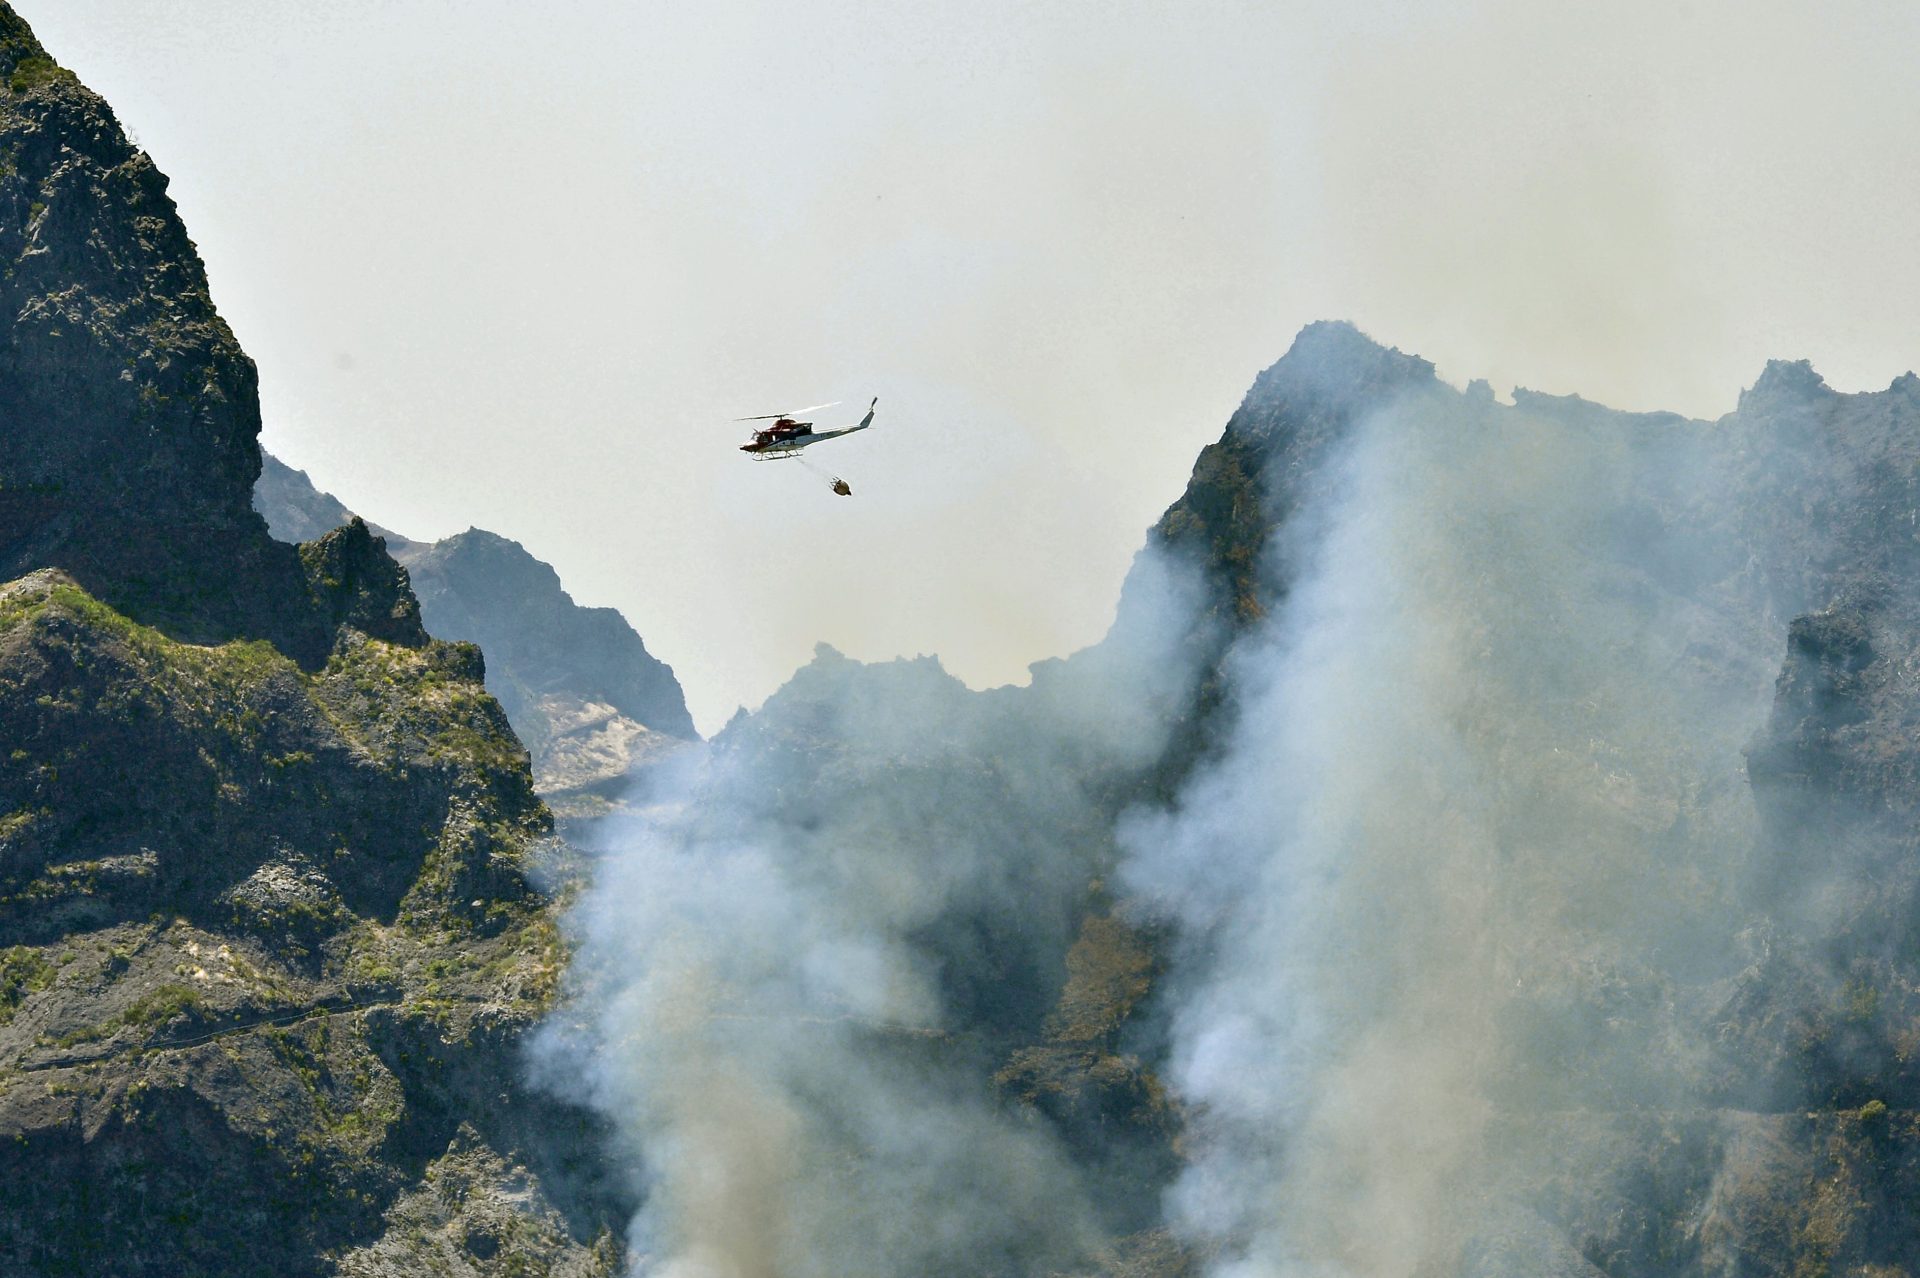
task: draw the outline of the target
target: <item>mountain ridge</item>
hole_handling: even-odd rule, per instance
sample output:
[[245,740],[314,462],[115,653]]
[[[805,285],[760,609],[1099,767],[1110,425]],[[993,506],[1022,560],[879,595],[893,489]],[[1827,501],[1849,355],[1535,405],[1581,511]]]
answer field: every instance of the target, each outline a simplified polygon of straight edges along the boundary
[[[250,367],[204,298],[204,276],[156,174],[0,0],[0,303],[0,566],[0,1135],[15,1208],[0,1219],[0,1264],[19,1272],[612,1275],[633,1238],[659,1263],[745,1261],[738,1272],[1241,1273],[1308,1263],[1428,1276],[1920,1273],[1920,835],[1920,698],[1920,378],[1859,395],[1833,391],[1806,362],[1770,362],[1729,415],[1709,423],[1521,393],[1510,407],[1340,323],[1313,324],[1255,382],[1138,555],[1102,642],[1036,668],[1031,686],[971,693],[929,659],[864,665],[824,648],[761,708],[641,779],[651,809],[598,828],[603,856],[566,917],[539,885],[566,856],[475,645],[436,637],[426,602],[474,556],[502,582],[559,583],[516,544],[474,530],[409,573],[361,519],[279,546],[245,507],[257,464]],[[533,1087],[523,1070],[536,1025],[546,1072],[578,1071],[571,1103]]]
[[[385,536],[389,551],[406,567],[429,631],[444,638],[480,643],[489,654],[488,684],[532,754],[540,792],[566,817],[600,816],[616,807],[636,773],[698,736],[673,670],[648,652],[644,641],[615,609],[579,606],[565,590],[556,570],[510,539],[476,528],[427,544],[372,526]],[[308,477],[267,455],[253,502],[281,541],[322,531],[355,518],[337,498],[316,488]]]

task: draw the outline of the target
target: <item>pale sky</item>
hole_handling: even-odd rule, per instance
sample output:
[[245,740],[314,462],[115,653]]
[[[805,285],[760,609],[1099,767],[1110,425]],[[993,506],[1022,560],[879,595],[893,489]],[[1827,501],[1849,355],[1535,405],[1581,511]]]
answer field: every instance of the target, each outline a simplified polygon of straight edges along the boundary
[[[1437,362],[1443,374],[1717,417],[1771,356],[1809,358],[1838,388],[1879,388],[1920,359],[1920,3],[1412,3],[1402,0],[1045,4],[996,0],[525,4],[482,0],[15,0],[53,54],[104,95],[163,170],[210,270],[215,300],[261,368],[266,446],[365,515],[420,539],[486,526],[554,563],[577,601],[618,606],[679,675],[703,732],[767,696],[822,639],[863,660],[931,652],[975,686],[1024,680],[1026,664],[1099,638],[1130,556],[1255,376],[1308,320],[1340,317]],[[853,420],[871,395],[882,397],[875,430],[819,448],[815,463],[852,483],[850,500],[795,463],[749,463],[730,418],[841,398],[822,426]]]

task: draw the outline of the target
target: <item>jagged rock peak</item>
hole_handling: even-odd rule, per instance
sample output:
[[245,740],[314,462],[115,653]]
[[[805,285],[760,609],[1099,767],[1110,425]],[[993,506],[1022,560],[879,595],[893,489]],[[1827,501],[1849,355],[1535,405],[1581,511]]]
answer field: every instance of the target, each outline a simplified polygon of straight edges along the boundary
[[797,678],[812,672],[838,677],[846,673],[874,671],[891,678],[896,674],[904,678],[931,679],[943,684],[964,685],[946,670],[938,655],[925,653],[869,662],[850,657],[828,642],[818,641],[814,646],[811,661],[795,673]]
[[250,502],[260,464],[257,371],[213,306],[203,265],[150,158],[131,144],[107,104],[51,59],[10,5],[0,2],[0,478],[0,580],[49,565],[66,571],[97,599],[172,636],[210,643],[238,636],[266,638],[304,662],[320,659],[332,642],[313,615],[297,554],[272,542]]
[[[1378,343],[1347,321],[1321,321],[1303,327],[1284,356],[1257,377],[1219,440],[1201,451],[1186,491],[1157,524],[1152,535],[1159,548],[1204,565],[1213,601],[1200,611],[1208,617],[1231,613],[1245,620],[1261,614],[1256,568],[1260,550],[1277,521],[1299,496],[1294,486],[1321,473],[1320,459],[1365,416],[1411,394],[1456,393],[1439,381],[1432,362]],[[1132,625],[1124,592],[1117,630]]]
[[817,641],[814,647],[811,660],[811,664],[826,666],[842,664],[854,664],[850,658],[826,641]]
[[1365,402],[1402,389],[1438,383],[1432,362],[1380,344],[1347,321],[1319,321],[1303,327],[1284,356],[1258,376],[1228,430],[1252,427],[1283,412],[1347,412]]
[[1767,411],[1829,399],[1837,394],[1813,368],[1809,360],[1770,360],[1758,380],[1739,396],[1738,411]]
[[972,738],[986,705],[931,654],[872,662],[856,660],[823,641],[815,646],[812,658],[748,717],[734,717],[713,741],[723,749],[783,739],[813,747],[851,735],[870,743],[883,743],[898,760],[922,760],[951,751]]
[[471,525],[467,530],[431,544],[434,558],[443,563],[482,563],[511,573],[511,589],[516,591],[532,588],[566,594],[557,571],[552,565],[536,557],[520,543],[502,535]]
[[946,713],[954,699],[965,700],[971,695],[963,682],[947,671],[937,655],[925,654],[868,662],[848,656],[827,642],[816,643],[811,660],[797,669],[791,678],[770,696],[762,708],[768,718],[776,720],[802,706],[825,707],[859,717],[863,709],[910,702],[925,710],[930,704],[942,707],[935,713]]
[[8,486],[35,485],[67,502],[110,497],[117,513],[199,523],[245,523],[259,463],[256,370],[213,307],[203,266],[166,192],[167,180],[129,140],[106,103],[50,59],[12,8],[0,4],[0,233],[0,311],[12,324],[0,346],[0,414],[9,425]]
[[409,647],[422,647],[429,641],[417,601],[410,588],[407,570],[388,555],[385,540],[374,535],[363,520],[354,516],[348,523],[299,548],[315,597],[335,628],[348,627],[375,638]]

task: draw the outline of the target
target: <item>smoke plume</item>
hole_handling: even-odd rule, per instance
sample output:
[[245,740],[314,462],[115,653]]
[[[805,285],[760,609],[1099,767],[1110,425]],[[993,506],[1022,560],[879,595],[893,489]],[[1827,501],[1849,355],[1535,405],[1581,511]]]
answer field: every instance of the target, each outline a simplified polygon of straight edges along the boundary
[[[1426,364],[1325,324],[1262,378],[1130,575],[1113,632],[1095,649],[1037,667],[1031,688],[969,693],[929,658],[866,667],[825,649],[761,710],[653,775],[631,816],[605,827],[595,881],[576,910],[575,1004],[547,1036],[545,1064],[613,1119],[639,1172],[639,1270],[679,1278],[1134,1272],[1148,1225],[1113,1191],[1116,1159],[1171,1168],[1163,1225],[1220,1278],[1735,1272],[1756,1246],[1793,1264],[1894,1255],[1906,1243],[1828,1207],[1818,1223],[1774,1228],[1792,1194],[1889,1102],[1919,1094],[1920,1001],[1904,938],[1920,891],[1907,796],[1920,777],[1920,714],[1903,711],[1920,657],[1915,414],[1920,382],[1905,378],[1882,396],[1836,396],[1804,365],[1775,365],[1720,422],[1614,413],[1577,399],[1447,388]],[[1124,978],[1154,987],[1064,1018],[1077,940],[1131,929]],[[1177,1138],[1121,1136],[1132,1106],[1176,1115]],[[1065,1023],[1125,1027],[1058,1038]]]
[[760,711],[654,773],[634,814],[604,829],[594,885],[577,911],[576,1022],[551,1028],[540,1066],[613,1117],[638,1167],[645,1202],[632,1236],[640,1272],[685,1278],[1055,1272],[1095,1250],[1101,1224],[1075,1167],[1045,1125],[1005,1104],[989,1081],[1012,1045],[1033,1038],[1051,1005],[1090,883],[1111,860],[1111,828],[1091,787],[1102,776],[1147,765],[1163,750],[1167,710],[1190,695],[1178,647],[1193,609],[1183,571],[1146,555],[1127,582],[1128,636],[1066,662],[1045,663],[1030,688],[972,693],[928,658],[863,667],[826,648]]
[[1517,408],[1431,384],[1365,413],[1328,464],[1333,479],[1280,521],[1265,554],[1267,596],[1285,601],[1234,645],[1225,666],[1233,722],[1222,747],[1167,808],[1136,812],[1124,823],[1125,876],[1141,908],[1173,920],[1183,937],[1166,995],[1171,1021],[1170,1083],[1191,1108],[1192,1159],[1168,1197],[1172,1224],[1230,1275],[1590,1272],[1539,1216],[1556,1175],[1596,1198],[1623,1168],[1602,1147],[1622,1115],[1724,1103],[1729,1063],[1713,1035],[1729,991],[1753,977],[1760,826],[1742,752],[1766,722],[1782,648],[1778,554],[1734,492],[1740,466],[1754,464],[1734,424],[1612,414],[1577,401],[1523,395]]

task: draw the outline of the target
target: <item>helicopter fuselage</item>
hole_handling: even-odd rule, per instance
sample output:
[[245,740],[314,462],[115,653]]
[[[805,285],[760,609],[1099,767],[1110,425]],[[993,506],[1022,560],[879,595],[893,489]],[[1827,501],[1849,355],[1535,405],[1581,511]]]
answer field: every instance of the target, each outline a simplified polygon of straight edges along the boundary
[[769,460],[795,456],[808,446],[854,433],[869,428],[873,415],[871,410],[858,425],[827,431],[815,431],[811,423],[782,419],[769,428],[753,432],[753,439],[740,446],[740,450],[759,460]]

